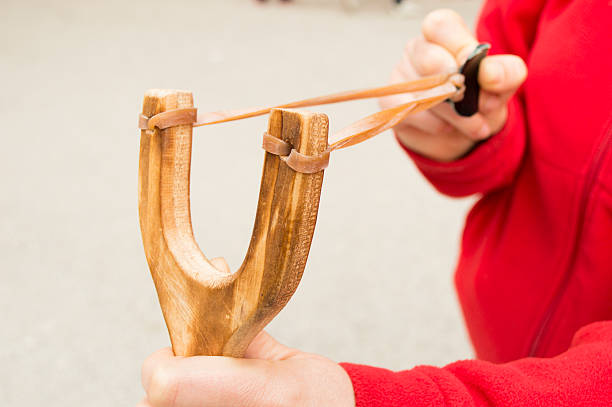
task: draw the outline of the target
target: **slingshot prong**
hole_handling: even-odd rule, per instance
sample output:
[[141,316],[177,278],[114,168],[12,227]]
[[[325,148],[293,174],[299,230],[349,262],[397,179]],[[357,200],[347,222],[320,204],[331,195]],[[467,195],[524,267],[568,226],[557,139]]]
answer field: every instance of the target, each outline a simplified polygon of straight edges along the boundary
[[[230,274],[217,270],[203,254],[194,239],[190,216],[189,195],[192,125],[180,125],[163,130],[142,130],[139,169],[139,208],[141,232],[146,255],[175,354],[183,356],[210,355],[242,356],[251,340],[285,305],[296,290],[303,272],[314,232],[324,171],[312,174],[296,173],[277,156],[266,152],[254,230],[244,262],[236,273]],[[326,115],[274,109],[270,115],[268,133],[289,143],[301,153],[315,155],[327,148],[328,121]],[[145,94],[142,113],[147,117],[172,109],[194,107],[191,92],[168,90],[151,90]]]

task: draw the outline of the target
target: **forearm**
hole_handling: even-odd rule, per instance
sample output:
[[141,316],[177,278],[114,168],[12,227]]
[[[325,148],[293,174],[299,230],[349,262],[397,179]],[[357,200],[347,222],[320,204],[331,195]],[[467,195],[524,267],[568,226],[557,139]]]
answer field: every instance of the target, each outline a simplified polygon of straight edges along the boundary
[[349,364],[342,365],[351,377],[358,407],[392,407],[396,406],[431,407],[501,407],[520,406],[525,407],[588,406],[608,406],[612,397],[612,320],[589,325],[578,332],[570,349],[557,357],[547,359],[537,358],[528,358],[498,365],[484,361],[472,360],[459,361],[442,368],[420,366],[410,370],[398,372],[372,367]]

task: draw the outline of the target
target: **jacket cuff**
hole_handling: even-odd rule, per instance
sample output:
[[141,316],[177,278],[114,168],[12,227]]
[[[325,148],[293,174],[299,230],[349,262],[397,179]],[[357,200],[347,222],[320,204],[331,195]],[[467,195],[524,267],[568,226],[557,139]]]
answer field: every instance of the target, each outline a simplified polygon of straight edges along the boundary
[[346,363],[339,364],[345,369],[352,382],[355,395],[356,407],[379,407],[404,406],[419,407],[444,405],[444,398],[437,385],[427,374],[419,372],[419,368],[398,372],[394,372],[386,369],[362,365]]
[[525,145],[525,131],[522,110],[518,99],[515,95],[508,104],[508,116],[505,126],[499,132],[477,146],[467,155],[457,160],[450,162],[439,162],[423,156],[411,150],[400,142],[401,147],[407,152],[423,175],[442,193],[453,196],[465,196],[477,193],[483,193],[503,186],[510,182],[521,160]]

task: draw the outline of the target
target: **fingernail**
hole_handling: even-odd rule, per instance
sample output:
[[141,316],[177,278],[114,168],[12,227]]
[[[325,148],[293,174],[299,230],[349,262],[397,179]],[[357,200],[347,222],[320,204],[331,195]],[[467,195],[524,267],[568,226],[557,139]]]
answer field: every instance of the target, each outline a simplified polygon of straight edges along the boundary
[[489,137],[491,133],[490,127],[485,123],[481,128],[476,136],[480,139],[484,139]]

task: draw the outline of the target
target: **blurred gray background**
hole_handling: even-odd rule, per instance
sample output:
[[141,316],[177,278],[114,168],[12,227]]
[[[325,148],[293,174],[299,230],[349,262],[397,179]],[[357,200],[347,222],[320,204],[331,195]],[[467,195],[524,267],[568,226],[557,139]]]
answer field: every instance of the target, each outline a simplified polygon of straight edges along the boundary
[[[248,0],[152,1],[3,1],[0,5],[0,115],[2,125],[0,171],[0,406],[131,406],[141,398],[140,365],[146,356],[169,342],[141,244],[137,210],[137,174],[139,138],[136,122],[144,91],[151,87],[192,89],[197,106],[204,111],[280,102],[353,88],[383,85],[400,56],[405,41],[419,32],[420,20],[427,11],[442,6],[456,8],[472,25],[480,2],[471,0],[439,1],[412,0],[399,11],[384,0],[362,0],[363,5],[349,11],[340,0],[304,0],[285,5],[273,0],[261,5]],[[444,199],[427,184],[388,132],[355,148],[335,153],[326,173],[315,237],[303,280],[291,302],[268,327],[269,332],[288,345],[344,361],[404,369],[419,364],[443,364],[471,356],[452,282],[463,218],[472,201]],[[196,238],[208,257],[225,256],[233,270],[242,263],[253,225],[263,159],[259,136],[266,125],[266,117],[195,130],[192,176],[192,210]],[[311,109],[328,113],[332,132],[378,109],[375,100]]]

